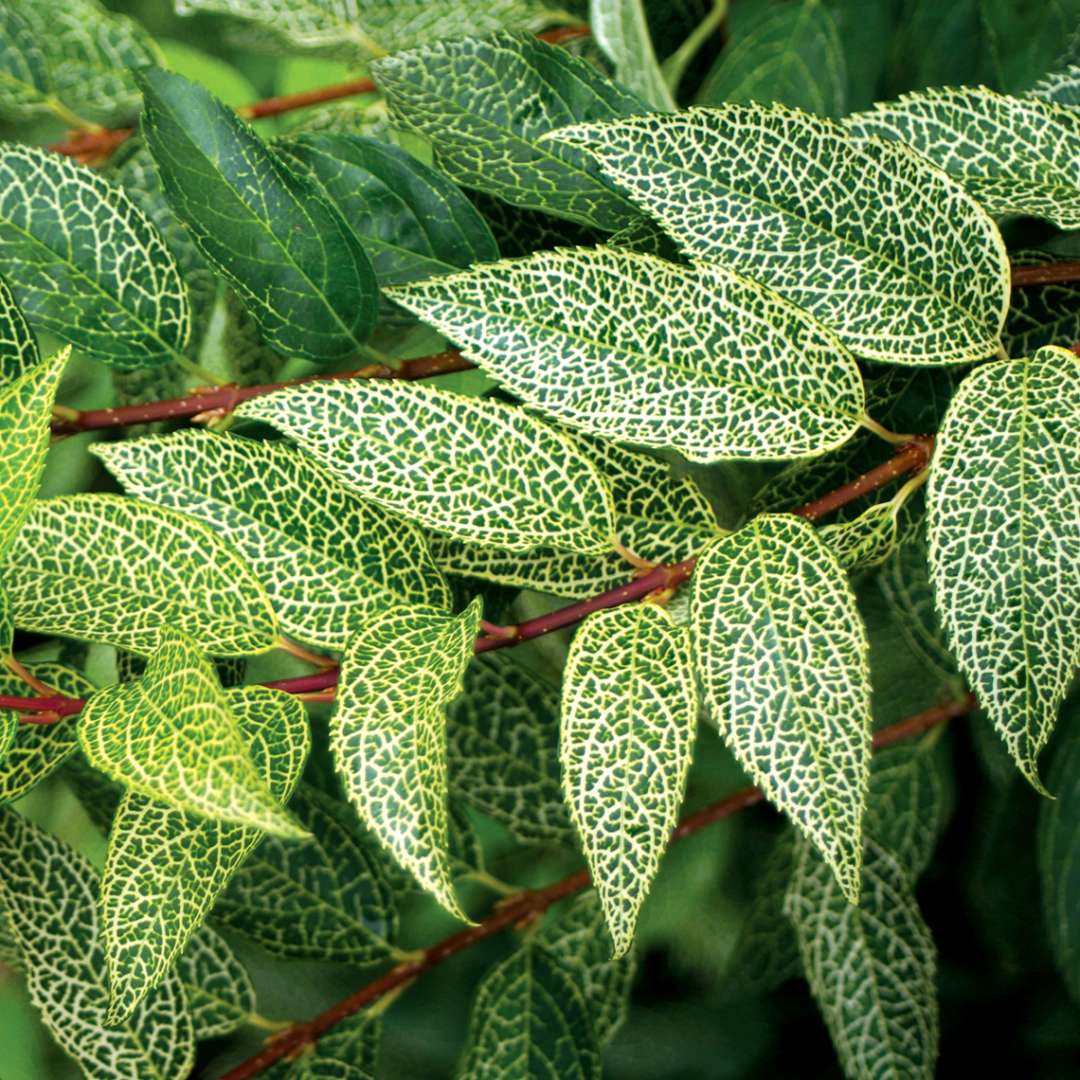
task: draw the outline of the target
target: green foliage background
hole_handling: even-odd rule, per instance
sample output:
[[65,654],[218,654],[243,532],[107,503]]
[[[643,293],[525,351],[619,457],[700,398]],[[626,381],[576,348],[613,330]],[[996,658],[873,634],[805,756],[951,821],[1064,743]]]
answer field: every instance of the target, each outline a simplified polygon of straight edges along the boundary
[[[776,815],[745,814],[712,827],[668,853],[637,926],[638,969],[628,1020],[603,1053],[608,1080],[710,1080],[839,1076],[835,1054],[812,998],[795,978],[763,993],[773,975],[794,975],[794,946],[768,917],[768,854],[777,842]],[[1043,801],[1013,768],[984,717],[960,723],[939,746],[953,806],[932,861],[918,885],[918,901],[938,947],[942,1077],[970,1068],[975,1048],[990,1049],[997,1072],[1055,1080],[1075,1076],[1080,1054],[1078,1008],[1059,975],[1041,926],[1035,827]],[[811,62],[826,66],[842,55],[845,70],[824,86],[806,87],[793,69],[769,73],[820,111],[845,113],[909,90],[944,84],[983,83],[1006,91],[1026,88],[1058,60],[1068,31],[1080,28],[1080,4],[1064,0],[1027,6],[992,0],[823,0],[835,18],[836,40],[789,40]],[[167,0],[107,0],[107,7],[132,15],[148,28],[174,66],[231,105],[332,83],[356,72],[340,60],[317,58],[272,58],[229,41],[212,15],[178,19]],[[497,938],[465,953],[421,979],[386,1015],[382,1051],[382,1074],[395,1080],[434,1080],[453,1074],[477,981],[512,950],[509,940]],[[294,959],[286,969],[254,945],[232,935],[229,940],[252,974],[263,1016],[292,1018],[313,1015],[365,982],[371,971]],[[896,719],[936,703],[924,652],[890,621],[880,591],[866,587],[859,596],[869,629],[877,722]],[[0,966],[0,1079],[65,1080],[80,1073],[43,1032],[18,980]],[[105,844],[65,783],[48,781],[21,802],[19,809],[102,864]],[[580,865],[550,848],[537,859],[489,821],[479,821],[491,871],[518,884],[543,884]],[[778,465],[697,467],[694,476],[733,524],[763,480],[778,476]],[[685,808],[691,809],[742,783],[744,774],[718,739],[698,740]],[[51,451],[43,496],[109,486],[77,437]],[[688,77],[706,99],[753,97],[753,64],[740,71],[735,53],[715,70],[712,45],[695,60]],[[65,380],[68,402],[79,407],[105,406],[113,393],[113,372],[76,354]],[[763,19],[791,19],[787,0],[735,0],[729,22],[730,48],[738,47]],[[1077,257],[1076,238],[1028,219],[1005,228],[1010,250],[1056,244],[1057,257]],[[427,945],[459,925],[429,903],[409,906],[405,947]],[[688,9],[687,28],[706,5],[683,1],[651,4],[658,43]],[[519,651],[529,668],[545,675],[560,669],[561,645],[542,641]],[[307,672],[304,666],[277,654],[252,662],[248,679],[269,679]],[[1080,711],[1074,698],[1062,713],[1056,741],[1064,752],[1080,738]],[[472,392],[492,385],[476,372],[441,380],[438,386]],[[228,1057],[258,1048],[258,1032],[233,1038]],[[63,137],[63,125],[34,124],[33,142]],[[0,126],[0,138],[28,139],[26,126]],[[264,134],[288,129],[288,117],[263,123]],[[204,1045],[199,1066],[210,1065],[221,1046]],[[316,767],[327,764],[326,746],[316,746]],[[91,650],[89,666],[109,662]],[[1046,6],[1042,20],[1022,13]],[[465,901],[485,894],[463,887]],[[317,742],[327,725],[314,723]]]

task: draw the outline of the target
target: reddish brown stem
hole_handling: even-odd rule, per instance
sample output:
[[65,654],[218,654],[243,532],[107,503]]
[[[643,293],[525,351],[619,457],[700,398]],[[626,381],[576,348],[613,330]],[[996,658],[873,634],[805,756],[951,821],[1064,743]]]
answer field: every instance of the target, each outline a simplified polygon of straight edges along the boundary
[[1080,261],[1064,261],[1040,265],[1011,266],[1011,283],[1013,288],[1019,288],[1051,284],[1075,282],[1080,281]]
[[[418,959],[401,963],[311,1020],[297,1023],[273,1036],[265,1048],[222,1076],[219,1080],[250,1080],[281,1059],[294,1056],[345,1020],[416,979],[455,955],[513,926],[530,924],[555,903],[588,888],[592,881],[587,871],[581,870],[545,888],[523,891],[500,902],[489,916],[478,924],[454,934],[424,951]],[[671,834],[670,843],[674,844],[727,817],[763,801],[764,795],[757,787],[742,789],[685,817]],[[974,698],[969,695],[960,701],[933,708],[878,731],[874,739],[875,749],[893,745],[970,711],[974,706]]]
[[582,24],[574,26],[561,27],[542,32],[537,35],[539,39],[551,44],[558,45],[567,43],[571,41],[591,36],[591,28],[587,25]]
[[831,513],[866,494],[885,486],[907,473],[919,471],[929,463],[932,454],[934,441],[932,436],[917,436],[900,448],[894,457],[845,485],[796,509],[793,513],[812,522]]
[[372,80],[364,78],[348,81],[333,85],[267,99],[245,106],[237,108],[237,113],[242,117],[249,120],[260,119],[278,115],[301,108],[363,94],[377,92],[377,87]]
[[[475,649],[476,654],[516,645],[577,624],[593,612],[641,600],[655,592],[675,589],[690,577],[697,559],[693,558],[677,564],[660,566],[625,585],[513,626],[499,627],[497,633],[485,633],[476,640]],[[842,488],[793,511],[797,515],[813,520],[895,480],[905,473],[922,468],[928,462],[932,447],[931,437],[920,437],[900,449],[892,459]],[[23,722],[52,723],[81,710],[83,703],[81,699],[53,698],[27,698],[0,696],[0,708],[19,710]],[[274,681],[262,685],[292,693],[318,693],[335,686],[339,669],[332,668],[318,674]],[[31,713],[50,714],[50,718],[29,719]]]
[[353,379],[390,379],[410,381],[473,369],[474,365],[454,349],[405,361],[396,370],[377,363],[347,372],[313,375],[302,378],[250,387],[228,386],[191,394],[179,398],[113,408],[82,410],[74,416],[65,416],[52,422],[53,435],[70,435],[85,431],[105,429],[159,421],[191,418],[205,413],[230,412],[244,402],[285,387],[311,382]]

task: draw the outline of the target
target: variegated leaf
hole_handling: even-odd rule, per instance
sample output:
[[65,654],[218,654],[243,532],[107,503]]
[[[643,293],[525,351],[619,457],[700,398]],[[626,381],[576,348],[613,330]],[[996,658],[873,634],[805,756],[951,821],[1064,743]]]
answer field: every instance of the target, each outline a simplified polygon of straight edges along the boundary
[[588,1010],[571,972],[541,947],[531,942],[518,948],[511,956],[489,972],[477,990],[472,1009],[467,1046],[456,1074],[457,1080],[518,1080],[557,1077],[561,1080],[600,1080],[600,1060]]
[[1059,71],[1049,73],[1028,90],[1028,95],[1066,106],[1080,106],[1080,65],[1072,64]]
[[31,510],[44,471],[50,436],[50,423],[56,390],[70,353],[66,347],[46,362],[33,366],[11,383],[0,384],[0,561],[4,558]]
[[35,338],[6,281],[0,276],[0,378],[5,381],[17,379],[38,362],[39,355]]
[[106,1023],[108,992],[105,980],[105,955],[100,941],[97,911],[98,875],[84,858],[10,809],[0,810],[0,898],[26,970],[30,995],[48,1029],[61,1047],[77,1061],[88,1076],[122,1080],[186,1080],[195,1062],[192,1022],[179,978],[171,975],[123,1027],[113,1028]]
[[[14,740],[5,756],[0,756],[0,805],[13,802],[20,798],[55,771],[78,747],[77,723],[71,718],[55,724],[42,725],[17,723],[17,713],[5,710],[0,715],[0,728],[9,723],[14,727]],[[85,697],[95,692],[96,687],[79,673],[63,665],[51,661],[29,663],[25,665],[32,675],[61,694],[73,697]],[[21,678],[6,671],[0,671],[0,695],[26,696],[27,687]]]
[[615,66],[616,78],[625,86],[657,109],[675,110],[676,104],[658,62],[647,19],[644,0],[590,0],[588,22],[599,46]]
[[878,565],[886,559],[897,545],[897,509],[889,501],[872,505],[856,517],[848,521],[827,525],[821,529],[821,538],[843,568],[849,571]]
[[326,364],[354,357],[371,332],[377,313],[377,285],[372,267],[355,234],[313,181],[286,168],[247,124],[197,83],[161,69],[149,69],[139,74],[145,102],[141,130],[158,168],[166,201],[187,229],[202,255],[229,284],[258,325],[265,344],[281,352]]
[[574,831],[566,812],[559,776],[558,751],[559,692],[502,651],[479,655],[465,670],[463,692],[447,709],[447,744],[450,794],[504,825],[521,843],[573,843]]
[[[102,886],[100,908],[110,987],[110,1023],[122,1023],[153,988],[159,985],[205,919],[230,878],[262,838],[259,828],[211,820],[130,790],[125,793],[112,824]],[[307,757],[310,735],[303,703],[285,693],[258,687],[243,687],[224,693],[241,739],[260,778],[280,805],[288,801]],[[203,733],[208,742],[214,736],[209,723]],[[184,745],[176,744],[175,753],[185,754]],[[91,713],[91,728],[97,718]]]
[[176,12],[184,16],[207,11],[247,20],[282,44],[281,51],[289,55],[298,49],[332,53],[353,60],[397,51],[428,41],[437,41],[466,32],[479,37],[509,25],[540,27],[550,18],[540,0],[364,0],[360,3],[337,0],[175,0]]
[[1075,616],[1080,604],[1080,359],[1068,350],[1047,346],[1029,360],[1006,360],[979,368],[962,383],[951,404],[937,442],[928,490],[929,560],[937,610],[961,669],[1025,777],[1040,788],[1036,758],[1051,734],[1059,708],[1080,659],[1080,637]]
[[757,280],[818,317],[855,355],[892,363],[941,365],[984,359],[996,352],[1009,296],[1009,269],[1005,249],[994,223],[959,185],[901,143],[853,139],[836,123],[787,108],[733,105],[617,120],[562,129],[549,141],[588,149],[605,175],[662,225],[691,259],[723,265]]
[[581,839],[613,942],[615,958],[624,955],[630,948],[638,915],[677,819],[693,750],[697,716],[695,680],[687,635],[659,605],[644,603],[613,608],[592,614],[576,633],[569,652],[564,677],[560,743],[564,793]]
[[463,192],[453,183],[400,148],[374,138],[327,132],[301,135],[275,144],[275,151],[312,173],[353,229],[367,251],[381,287],[453,272],[476,263],[497,260],[499,253],[487,223]]
[[308,456],[283,444],[188,430],[171,435],[94,446],[93,450],[130,494],[199,518],[236,548],[265,587],[285,634],[329,649],[342,649],[358,623],[372,612],[402,602],[449,609],[450,590],[428,555],[422,532],[361,499]]
[[786,906],[795,926],[807,979],[827,1025],[844,1073],[853,1080],[872,1077],[898,1077],[933,1080],[938,1050],[936,950],[912,892],[910,881],[902,866],[888,851],[871,841],[867,846],[861,898],[857,906],[849,903],[829,867],[806,842],[799,842]]
[[107,643],[148,656],[156,646],[162,627],[178,628],[193,637],[206,652],[227,657],[266,651],[274,646],[278,632],[271,602],[261,584],[235,550],[206,525],[176,511],[108,494],[79,494],[37,502],[13,542],[3,573],[16,625],[27,630]]
[[252,758],[240,720],[227,692],[222,689],[212,668],[192,639],[179,630],[162,628],[159,646],[151,655],[144,675],[131,682],[113,685],[90,697],[79,721],[79,742],[90,764],[134,792],[178,810],[223,823],[233,823],[291,838],[305,838],[306,832],[283,811]]
[[846,126],[855,136],[900,140],[924,155],[961,183],[994,216],[1021,214],[1045,219],[1064,229],[1080,227],[1080,121],[1071,107],[1032,98],[1005,96],[983,87],[952,87],[919,91],[847,119]]
[[388,881],[387,858],[343,803],[306,784],[301,784],[289,805],[290,813],[310,832],[310,838],[301,843],[268,836],[234,874],[213,911],[214,920],[230,930],[248,937],[271,955],[292,959],[315,959],[357,964],[375,963],[387,959],[398,928],[394,892]]
[[188,295],[174,259],[155,228],[123,191],[89,168],[81,167],[67,158],[33,147],[5,143],[0,150],[0,268],[30,322],[51,332],[105,363],[124,369],[175,362],[188,342],[191,317]]
[[97,0],[64,0],[55,3],[38,0],[5,0],[0,28],[0,111],[20,120],[52,113],[69,125],[76,119],[116,127],[131,122],[137,112],[140,99],[131,74],[133,68],[163,63],[162,53],[147,30],[135,19],[108,10]]
[[472,657],[480,616],[479,597],[460,616],[448,616],[404,608],[373,616],[355,635],[344,656],[331,729],[331,748],[347,794],[367,825],[394,856],[453,915],[465,919],[453,890],[447,854],[447,796],[446,705],[461,692],[464,670]]
[[572,975],[588,1009],[598,1046],[602,1048],[622,1026],[630,1010],[630,996],[637,968],[635,952],[631,950],[619,959],[611,955],[604,913],[595,891],[590,890],[571,901],[556,917],[545,922],[536,933],[535,940]]
[[545,134],[564,125],[635,114],[648,109],[639,98],[610,81],[587,62],[527,34],[505,32],[485,38],[451,38],[375,62],[371,71],[388,101],[394,124],[431,142],[437,164],[455,183],[499,197],[509,203],[615,232],[640,216],[631,203],[604,183],[586,155],[575,148],[541,140]]
[[797,107],[822,116],[841,117],[847,110],[847,63],[832,11],[820,0],[799,0],[795,3],[779,5],[758,5],[758,17],[746,20],[739,33],[734,33],[704,81],[697,98],[698,104],[722,104],[777,103]]
[[289,436],[348,486],[382,507],[459,538],[521,551],[544,545],[585,554],[602,553],[613,546],[613,512],[610,493],[594,466],[566,437],[517,408],[495,401],[480,401],[422,385],[362,380],[307,383],[256,398],[238,408],[238,416],[265,421]]
[[[622,545],[642,560],[655,564],[682,562],[725,531],[719,528],[712,506],[689,475],[676,475],[669,464],[643,453],[567,430],[566,434],[596,466],[610,488],[615,508],[615,531]],[[441,537],[432,537],[431,546],[435,562],[449,573],[576,599],[584,599],[626,583],[629,566],[624,556],[613,550],[601,555],[578,555],[545,548],[523,554]]]
[[256,1004],[255,991],[248,973],[223,938],[207,926],[201,926],[193,935],[186,949],[177,961],[176,972],[182,984],[194,1027],[196,1042],[230,1034],[249,1019],[254,1012]]
[[464,273],[390,290],[388,295],[463,346],[466,355],[525,401],[573,427],[614,440],[675,449],[694,462],[740,457],[772,459],[820,454],[846,441],[857,428],[865,406],[862,382],[854,359],[832,333],[776,294],[717,266],[684,267],[650,256],[610,247],[539,253],[527,259],[481,266]]
[[812,526],[792,515],[763,515],[706,550],[694,572],[691,625],[705,703],[726,742],[769,799],[776,803],[823,854],[849,901],[857,903],[862,849],[861,825],[869,775],[871,716],[867,638],[846,575]]

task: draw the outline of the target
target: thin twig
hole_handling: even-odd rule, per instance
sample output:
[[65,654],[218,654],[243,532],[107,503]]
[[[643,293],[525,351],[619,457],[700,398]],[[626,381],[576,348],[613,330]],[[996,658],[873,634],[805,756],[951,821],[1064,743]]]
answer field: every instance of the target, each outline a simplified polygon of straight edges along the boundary
[[1080,281],[1080,261],[1064,261],[1039,265],[1011,266],[1011,283],[1013,288],[1020,288],[1050,284],[1072,283]]
[[375,363],[349,372],[317,374],[301,378],[249,387],[227,386],[189,394],[182,397],[114,408],[76,410],[65,408],[53,416],[52,433],[56,436],[162,421],[192,418],[208,413],[214,414],[231,412],[244,402],[286,387],[312,382],[354,379],[378,379],[410,381],[474,369],[474,365],[463,358],[456,349],[405,361],[396,369]]
[[[343,1021],[407,985],[450,958],[514,925],[529,925],[556,903],[591,886],[589,872],[581,870],[545,888],[522,891],[499,902],[485,920],[454,934],[424,951],[417,959],[401,963],[309,1021],[299,1022],[272,1037],[261,1051],[224,1074],[219,1080],[250,1080],[283,1058],[297,1055]],[[873,737],[875,751],[915,737],[936,726],[968,713],[976,706],[972,694],[953,702],[935,707],[882,729]],[[686,816],[670,835],[671,845],[765,799],[759,788],[747,787]]]

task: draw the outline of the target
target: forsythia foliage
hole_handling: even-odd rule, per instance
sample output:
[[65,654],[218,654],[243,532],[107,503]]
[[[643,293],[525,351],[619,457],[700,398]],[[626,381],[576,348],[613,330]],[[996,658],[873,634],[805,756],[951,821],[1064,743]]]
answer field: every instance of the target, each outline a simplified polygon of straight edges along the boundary
[[[177,0],[161,37],[95,0],[6,0],[0,8],[0,891],[0,1028],[11,975],[67,1058],[89,1078],[183,1080],[190,1075],[404,1080],[453,1073],[464,1080],[732,1075],[677,1029],[643,1073],[623,1047],[663,1041],[634,1011],[658,953],[717,1008],[802,973],[848,1077],[932,1077],[951,1001],[938,995],[951,925],[920,906],[919,877],[929,870],[953,899],[968,887],[951,865],[973,829],[945,831],[978,801],[985,934],[1023,971],[1041,902],[1045,944],[1072,994],[1080,996],[1080,717],[1070,692],[1080,657],[1080,355],[1080,141],[1080,3],[957,0],[947,20],[929,0],[739,0],[572,0],[565,9],[536,0]],[[509,936],[469,973],[469,1026],[396,995],[437,963],[503,929]],[[784,1073],[781,1016],[762,1006],[769,1039],[730,1030],[738,1075]],[[329,996],[302,985],[361,969],[369,988],[307,1027]],[[1020,931],[985,898],[1031,869]],[[712,844],[668,846],[759,800]],[[285,99],[253,109],[243,71]],[[381,1017],[405,1009],[415,1047]],[[943,733],[941,721],[976,709],[970,728]],[[239,1063],[283,1019],[267,1055]]]

